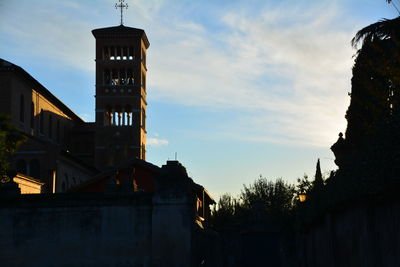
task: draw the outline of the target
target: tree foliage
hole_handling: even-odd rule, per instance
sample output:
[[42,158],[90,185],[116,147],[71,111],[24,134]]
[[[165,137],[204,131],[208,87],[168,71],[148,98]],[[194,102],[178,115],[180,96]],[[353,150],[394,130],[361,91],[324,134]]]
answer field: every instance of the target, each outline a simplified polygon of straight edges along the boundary
[[20,144],[26,140],[26,137],[21,134],[15,127],[15,126],[11,124],[8,116],[0,113],[0,179],[3,183],[8,181],[7,173],[10,167],[10,163],[9,162],[11,154],[15,152],[18,148]]
[[250,209],[253,203],[258,202],[262,202],[264,205],[267,213],[274,215],[284,214],[289,212],[291,210],[295,194],[295,187],[292,185],[287,183],[280,178],[276,179],[276,181],[270,181],[265,178],[261,177],[252,184],[248,186],[244,185],[242,191],[240,195],[240,199],[242,204],[245,208]]
[[398,38],[400,33],[400,29],[398,28],[400,17],[393,19],[383,19],[366,27],[357,32],[357,33],[352,40],[351,43],[354,48],[357,48],[357,45],[362,42],[362,46],[369,42],[372,42],[376,40],[385,40],[394,39]]
[[238,218],[239,211],[241,208],[238,200],[234,197],[227,193],[224,193],[219,199],[216,206],[211,214],[213,214],[212,219],[212,223],[215,227],[220,229],[223,228],[232,227],[235,223]]
[[310,190],[312,186],[312,182],[309,181],[308,176],[309,175],[305,174],[304,175],[302,178],[298,178],[297,180],[296,191],[297,195],[302,194],[307,194]]
[[260,176],[261,177],[249,185],[243,185],[243,189],[238,197],[234,197],[228,194],[221,195],[216,207],[213,211],[213,224],[217,229],[221,229],[229,227],[233,227],[237,224],[240,223],[242,218],[248,216],[256,203],[261,205],[266,214],[275,219],[280,220],[289,214],[293,207],[296,191],[295,186],[287,183],[280,178],[272,181]]

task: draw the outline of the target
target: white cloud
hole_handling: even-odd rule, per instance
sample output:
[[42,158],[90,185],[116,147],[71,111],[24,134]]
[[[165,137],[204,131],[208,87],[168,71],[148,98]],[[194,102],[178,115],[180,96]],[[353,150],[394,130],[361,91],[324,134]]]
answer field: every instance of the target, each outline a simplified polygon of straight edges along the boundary
[[[90,32],[93,26],[83,18],[71,17],[67,11],[71,8],[74,13],[78,8],[82,8],[78,2],[62,1],[58,1],[58,6],[53,3],[37,3],[37,5],[31,5],[25,1],[22,6],[18,11],[18,20],[15,20],[14,13],[16,6],[10,3],[8,7],[10,10],[0,13],[4,17],[0,20],[5,23],[0,23],[0,31],[3,36],[11,36],[15,43],[19,52],[26,51],[26,54],[36,60],[49,60],[70,66],[93,73],[95,65],[93,61],[94,55],[93,46],[94,42]],[[12,27],[4,21],[13,21]]]
[[158,101],[210,108],[216,110],[228,110],[236,115],[243,111],[245,115],[240,115],[235,119],[234,126],[225,134],[255,141],[280,142],[320,146],[329,146],[337,137],[337,132],[345,130],[344,114],[349,102],[347,93],[350,89],[352,58],[353,51],[349,43],[354,32],[354,25],[340,16],[340,9],[333,4],[327,6],[308,7],[293,6],[279,7],[266,6],[258,12],[251,10],[230,11],[221,15],[221,25],[225,30],[218,32],[200,25],[194,26],[194,22],[187,18],[176,19],[165,25],[155,22],[153,34],[159,37],[157,47],[152,47],[149,66],[149,86],[154,91],[153,95]]
[[147,138],[146,142],[147,144],[147,145],[151,146],[155,146],[155,147],[159,146],[168,145],[169,141],[165,139],[151,138]]

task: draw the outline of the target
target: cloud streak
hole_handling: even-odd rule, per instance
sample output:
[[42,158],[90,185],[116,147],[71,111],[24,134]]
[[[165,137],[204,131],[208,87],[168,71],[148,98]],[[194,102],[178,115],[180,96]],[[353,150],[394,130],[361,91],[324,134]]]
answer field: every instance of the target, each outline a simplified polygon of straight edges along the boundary
[[191,21],[187,18],[173,22],[166,28],[158,25],[156,34],[163,35],[162,46],[154,48],[151,63],[151,79],[149,84],[155,92],[154,97],[159,101],[166,101],[189,106],[198,106],[222,112],[227,111],[235,115],[228,130],[226,134],[232,137],[259,142],[272,142],[320,146],[327,146],[335,140],[337,132],[345,128],[344,114],[349,101],[346,93],[350,87],[352,52],[349,42],[354,32],[351,22],[340,17],[339,7],[332,4],[328,6],[311,7],[265,6],[259,11],[251,10],[231,10],[219,15],[222,31],[213,31]]
[[146,142],[147,144],[147,145],[156,147],[161,146],[168,145],[169,141],[165,139],[153,138],[147,138]]

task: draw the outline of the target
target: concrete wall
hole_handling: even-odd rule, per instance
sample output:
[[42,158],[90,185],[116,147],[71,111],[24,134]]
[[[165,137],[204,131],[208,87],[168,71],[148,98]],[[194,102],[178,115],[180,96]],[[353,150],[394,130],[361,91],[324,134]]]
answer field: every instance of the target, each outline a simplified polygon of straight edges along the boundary
[[355,206],[343,211],[332,214],[326,215],[323,221],[311,227],[305,232],[299,235],[297,239],[297,247],[302,248],[299,252],[299,266],[361,266],[365,267],[372,266],[400,266],[400,202],[388,202],[379,204],[361,205]]

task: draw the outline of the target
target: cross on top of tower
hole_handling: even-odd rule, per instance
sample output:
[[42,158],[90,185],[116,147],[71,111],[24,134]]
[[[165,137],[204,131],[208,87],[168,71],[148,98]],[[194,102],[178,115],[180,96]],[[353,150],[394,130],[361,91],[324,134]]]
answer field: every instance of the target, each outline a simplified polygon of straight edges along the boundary
[[119,0],[119,4],[117,3],[116,2],[115,7],[116,9],[120,8],[121,16],[121,25],[123,25],[123,8],[127,8],[126,9],[128,8],[128,4],[124,4],[124,0]]

